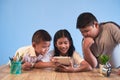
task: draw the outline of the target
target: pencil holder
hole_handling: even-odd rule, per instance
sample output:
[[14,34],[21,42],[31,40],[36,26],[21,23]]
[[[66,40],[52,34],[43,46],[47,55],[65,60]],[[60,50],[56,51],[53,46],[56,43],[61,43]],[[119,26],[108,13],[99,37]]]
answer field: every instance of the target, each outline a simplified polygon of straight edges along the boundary
[[10,69],[10,73],[13,74],[21,74],[21,61],[12,61],[11,64]]

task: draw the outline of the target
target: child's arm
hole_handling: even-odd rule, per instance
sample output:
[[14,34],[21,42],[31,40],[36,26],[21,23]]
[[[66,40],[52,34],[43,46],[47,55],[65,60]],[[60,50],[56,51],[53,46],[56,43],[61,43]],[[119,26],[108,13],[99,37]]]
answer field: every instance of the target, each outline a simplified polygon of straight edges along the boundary
[[31,70],[29,69],[33,68],[34,65],[37,60],[37,58],[33,56],[30,56],[30,54],[26,54],[26,56],[25,54],[22,60],[23,64],[22,65],[22,69],[25,70]]
[[83,71],[87,71],[92,70],[92,69],[91,65],[86,61],[84,60],[79,64],[81,65],[77,68],[74,68],[75,73],[76,72],[78,72],[81,71],[79,72]]
[[84,55],[83,53],[84,57],[84,59],[90,64],[92,68],[95,68],[96,67],[98,63],[96,58],[93,54],[90,48],[92,48],[90,47],[94,44],[94,40],[92,38],[89,37],[85,38],[84,38],[82,46]]
[[118,75],[120,75],[120,68],[118,71]]
[[46,68],[51,67],[55,67],[55,64],[52,62],[44,62],[40,61],[34,64],[34,68]]

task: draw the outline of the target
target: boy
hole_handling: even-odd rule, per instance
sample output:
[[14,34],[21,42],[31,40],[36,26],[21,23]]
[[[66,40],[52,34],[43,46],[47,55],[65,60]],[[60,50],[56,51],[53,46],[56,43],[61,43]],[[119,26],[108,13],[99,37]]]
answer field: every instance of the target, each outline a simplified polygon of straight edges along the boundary
[[22,64],[23,62],[22,67],[22,69],[27,70],[28,70],[34,67],[35,68],[51,67],[52,67],[55,65],[51,62],[50,61],[51,54],[46,52],[49,50],[50,45],[51,37],[47,31],[43,30],[38,30],[33,34],[32,41],[32,45],[30,46],[23,47],[17,50],[15,55],[14,59],[19,56],[20,57],[22,58]]
[[[99,24],[96,18],[92,13],[86,12],[81,14],[80,14],[77,19],[77,27],[81,32],[84,38],[83,37],[83,42],[82,46],[85,60],[90,64],[91,64],[91,65],[93,68],[97,66],[99,62],[99,59],[98,59],[101,54],[106,54],[110,56],[112,60],[113,55],[112,57],[113,53],[111,52],[113,52],[115,47],[120,43],[120,31],[119,27],[120,29],[119,25],[115,24],[117,23],[111,22],[107,22]],[[114,61],[113,63],[111,59],[110,62],[113,68],[114,66],[115,68],[114,63]]]

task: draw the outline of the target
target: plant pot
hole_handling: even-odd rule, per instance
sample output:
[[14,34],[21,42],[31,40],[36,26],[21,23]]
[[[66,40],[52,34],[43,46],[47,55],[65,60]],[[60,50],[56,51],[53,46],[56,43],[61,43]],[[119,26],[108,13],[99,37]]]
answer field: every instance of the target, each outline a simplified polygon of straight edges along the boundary
[[99,70],[102,75],[102,70],[104,66],[103,64],[99,64]]
[[107,77],[109,77],[111,73],[111,68],[112,70],[111,66],[108,65],[110,64],[106,65],[108,64],[105,65],[99,64],[100,73]]

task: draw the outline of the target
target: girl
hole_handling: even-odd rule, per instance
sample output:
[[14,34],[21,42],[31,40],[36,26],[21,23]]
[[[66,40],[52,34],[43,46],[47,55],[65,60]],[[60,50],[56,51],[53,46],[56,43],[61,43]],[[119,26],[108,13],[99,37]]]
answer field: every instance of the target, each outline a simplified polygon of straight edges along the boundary
[[[72,64],[68,66],[60,64],[61,65],[57,65],[56,69],[57,71],[70,72],[75,72],[84,71],[88,71],[92,69],[92,67],[83,59],[80,57],[82,56],[78,55],[80,54],[75,51],[75,47],[74,47],[72,38],[70,34],[67,30],[63,29],[64,30],[60,30],[55,33],[54,38],[54,43],[53,41],[54,45],[54,49],[55,50],[51,51],[54,55],[55,56],[66,56],[71,57],[73,61],[72,60],[73,63]],[[53,57],[52,61],[56,62],[56,61]]]

